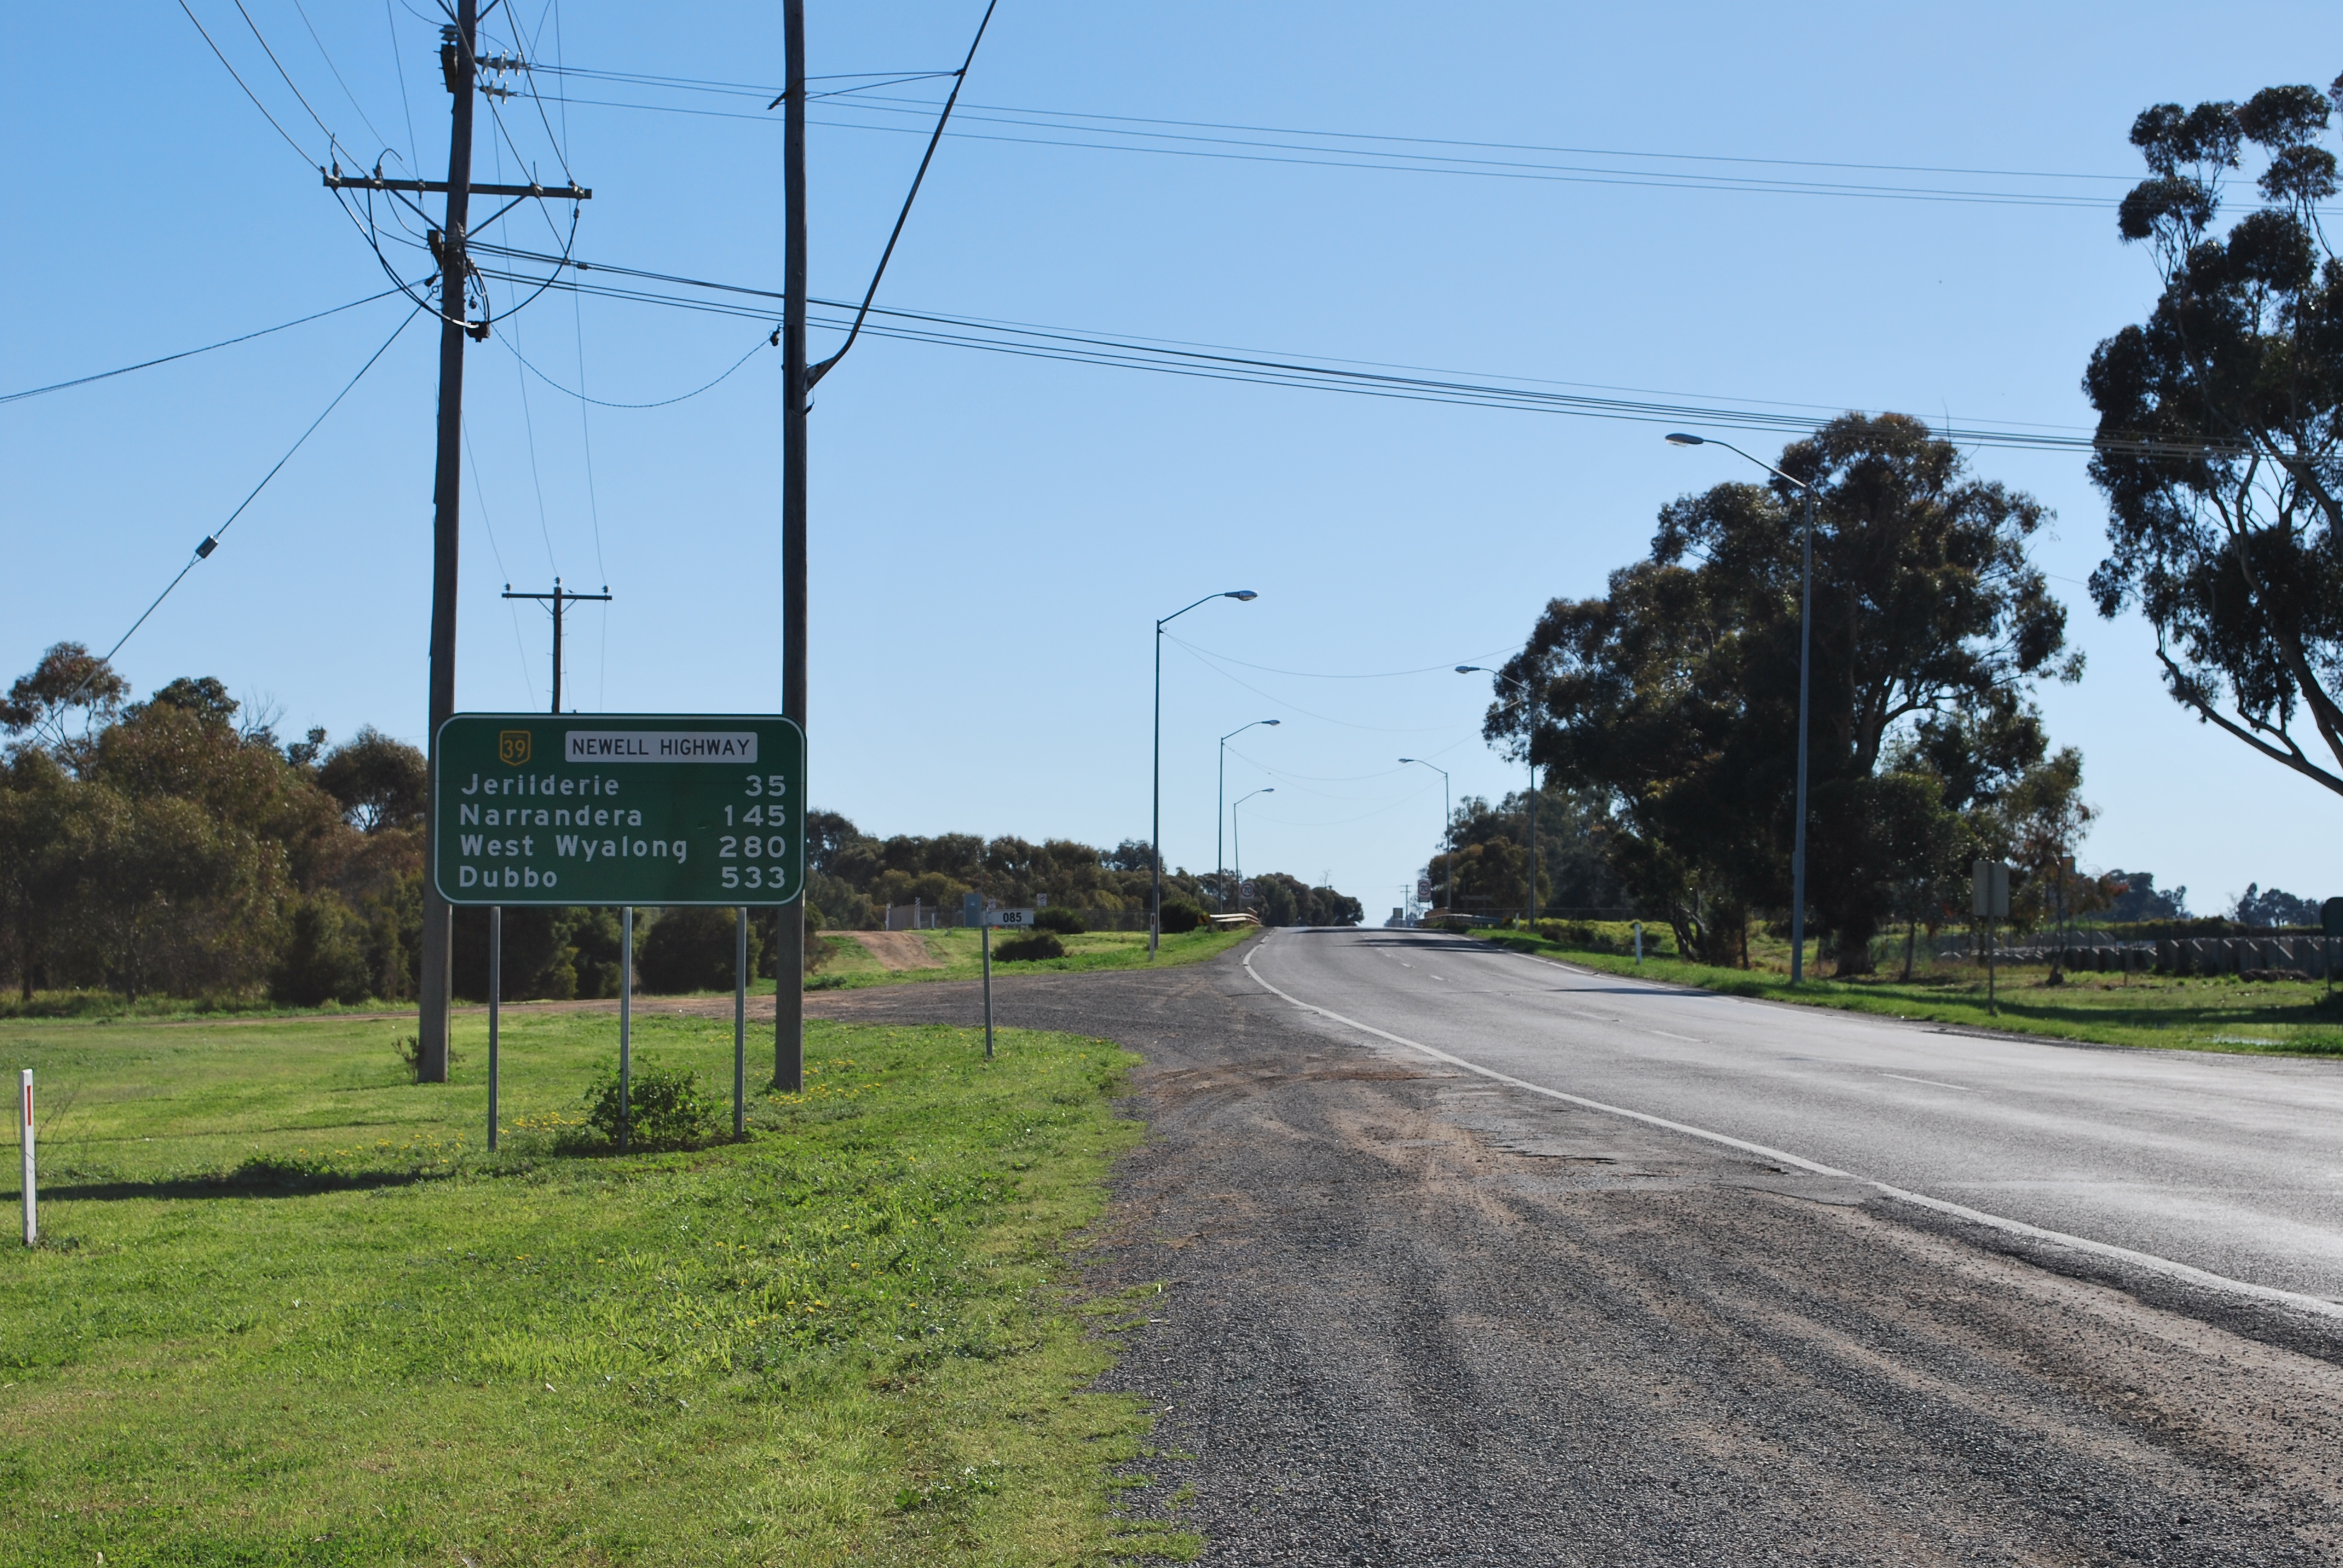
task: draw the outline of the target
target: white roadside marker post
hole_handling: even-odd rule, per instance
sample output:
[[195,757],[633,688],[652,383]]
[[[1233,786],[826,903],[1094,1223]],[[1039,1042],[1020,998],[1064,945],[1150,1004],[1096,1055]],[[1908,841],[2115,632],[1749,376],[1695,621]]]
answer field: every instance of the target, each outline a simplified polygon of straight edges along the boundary
[[37,1243],[34,1075],[30,1068],[21,1070],[21,1121],[23,1225],[25,1244],[30,1248]]

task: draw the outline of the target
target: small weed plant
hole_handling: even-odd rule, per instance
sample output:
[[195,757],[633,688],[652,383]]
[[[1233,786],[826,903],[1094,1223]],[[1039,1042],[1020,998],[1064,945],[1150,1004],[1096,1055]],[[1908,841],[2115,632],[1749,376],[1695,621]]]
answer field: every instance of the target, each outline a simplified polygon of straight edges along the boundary
[[[396,1051],[409,1078],[416,1082],[422,1082],[422,1063],[418,1035],[406,1034],[397,1037],[395,1043]],[[450,1072],[462,1064],[464,1059],[451,1042],[448,1048],[448,1066]]]

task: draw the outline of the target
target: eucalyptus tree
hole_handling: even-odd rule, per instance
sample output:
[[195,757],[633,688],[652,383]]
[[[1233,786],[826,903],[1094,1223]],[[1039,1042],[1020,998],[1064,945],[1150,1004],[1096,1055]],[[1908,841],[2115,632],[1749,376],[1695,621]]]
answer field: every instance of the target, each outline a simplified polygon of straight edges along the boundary
[[[2103,616],[2137,608],[2154,628],[2164,680],[2173,699],[2266,758],[2343,794],[2343,269],[2325,226],[2337,185],[2337,157],[2324,142],[2343,88],[2341,76],[2324,93],[2308,85],[2269,86],[2241,104],[2158,105],[2140,113],[2130,133],[2149,174],[2121,203],[2118,233],[2153,256],[2163,288],[2148,317],[2097,345],[2083,382],[2099,417],[2091,476],[2108,501],[2108,553],[2089,585]],[[2225,226],[2228,186],[2249,156],[2259,165],[2253,202]]]
[[[1818,492],[1814,573],[1809,894],[1844,974],[1870,969],[1869,942],[1915,866],[1940,853],[1946,788],[1903,776],[1897,739],[1975,740],[1944,760],[1954,771],[2027,767],[2042,754],[2026,692],[2039,678],[2079,675],[2079,659],[2064,656],[2064,613],[2026,549],[2049,515],[2034,498],[1974,474],[1954,447],[1906,415],[1848,415],[1783,450],[1779,469]],[[1557,784],[1604,792],[1618,802],[1612,862],[1635,896],[1670,920],[1685,950],[1719,962],[1741,956],[1747,911],[1787,907],[1796,735],[1802,498],[1789,481],[1725,484],[1664,507],[1648,558],[1614,573],[1602,598],[1553,601],[1504,674],[1532,684],[1544,709],[1535,754]],[[1496,707],[1486,722],[1490,737],[1523,744],[1517,707]]]

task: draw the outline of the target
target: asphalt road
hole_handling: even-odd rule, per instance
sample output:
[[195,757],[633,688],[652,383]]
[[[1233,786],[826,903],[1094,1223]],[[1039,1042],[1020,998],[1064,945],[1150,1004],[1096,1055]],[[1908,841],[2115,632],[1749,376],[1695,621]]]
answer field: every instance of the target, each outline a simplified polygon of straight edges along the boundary
[[[1128,1106],[1148,1136],[1116,1169],[1111,1212],[1065,1261],[1067,1282],[1120,1311],[1121,1355],[1098,1386],[1140,1399],[1156,1423],[1116,1495],[1126,1520],[1201,1534],[1205,1565],[1321,1565],[2110,1564],[2343,1563],[2343,1319],[1934,1210],[1875,1181],[2186,1254],[2197,1264],[2307,1284],[2333,1271],[2322,1186],[2306,1187],[2328,1074],[2280,1062],[2079,1051],[1927,1034],[1846,1018],[1632,987],[1416,933],[1280,931],[1212,962],[1153,972],[999,976],[1001,1023],[1116,1040],[1141,1053]],[[926,982],[809,996],[809,1012],[874,1022],[977,1023],[977,987]]]
[[1425,931],[1361,930],[1277,931],[1249,956],[1253,973],[1292,998],[1521,1081],[1721,1134],[1954,1205],[2273,1290],[2343,1302],[2343,1063],[2085,1047],[1952,1032],[1900,1021],[1636,983]]

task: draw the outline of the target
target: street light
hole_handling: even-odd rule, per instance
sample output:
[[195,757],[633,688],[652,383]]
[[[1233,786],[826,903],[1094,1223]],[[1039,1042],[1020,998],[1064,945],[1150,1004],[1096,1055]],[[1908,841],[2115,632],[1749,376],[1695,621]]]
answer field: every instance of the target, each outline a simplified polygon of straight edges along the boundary
[[1794,829],[1792,934],[1793,943],[1791,985],[1801,985],[1803,979],[1806,828],[1808,781],[1808,729],[1812,563],[1817,494],[1813,485],[1798,480],[1728,442],[1677,431],[1665,436],[1668,443],[1684,447],[1713,444],[1725,447],[1804,492],[1805,499],[1802,569],[1798,712],[1796,745],[1795,819]]
[[1522,695],[1530,715],[1530,746],[1525,749],[1529,769],[1528,828],[1530,862],[1527,909],[1530,924],[1534,927],[1538,909],[1537,885],[1540,868],[1537,856],[1536,809],[1537,785],[1534,750],[1535,735],[1536,706],[1529,687],[1523,682],[1483,667],[1462,665],[1454,668],[1459,674],[1488,673],[1496,680],[1514,688]]
[[1171,621],[1216,597],[1248,602],[1259,597],[1255,590],[1245,589],[1210,594],[1155,621],[1153,779],[1151,849],[1152,867],[1149,955],[1151,960],[1159,952],[1161,923],[1162,861],[1161,844],[1161,677],[1162,628]]
[[1225,755],[1227,740],[1251,728],[1259,726],[1278,727],[1282,721],[1274,718],[1250,722],[1220,738],[1219,783],[1216,787],[1216,858],[1215,879],[1216,910],[1225,912],[1225,881],[1227,864],[1222,853],[1222,835],[1225,819]]
[[1263,787],[1242,797],[1230,808],[1232,836],[1232,846],[1236,862],[1236,871],[1240,890],[1240,911],[1243,907],[1242,898],[1242,864],[1241,834],[1237,813],[1245,801],[1259,794],[1274,792],[1274,787]]
[[1447,770],[1421,759],[1401,758],[1398,763],[1423,765],[1441,774],[1443,779],[1443,838],[1446,841],[1450,859],[1445,886],[1449,909],[1452,916],[1455,911],[1453,879],[1455,868],[1453,820],[1453,808],[1450,802],[1450,777]]

